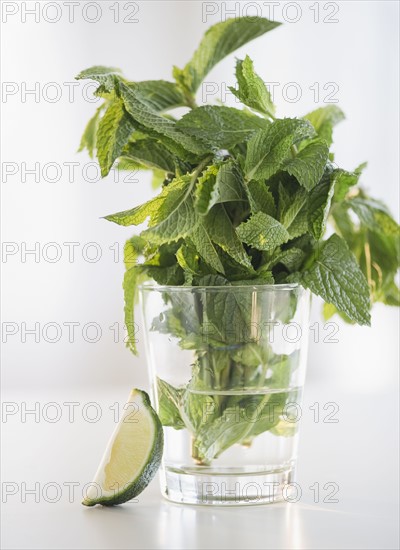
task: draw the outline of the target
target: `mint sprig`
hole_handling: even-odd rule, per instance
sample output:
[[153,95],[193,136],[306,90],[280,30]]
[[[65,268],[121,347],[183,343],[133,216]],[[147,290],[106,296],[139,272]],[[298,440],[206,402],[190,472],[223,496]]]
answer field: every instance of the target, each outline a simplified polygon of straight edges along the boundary
[[[235,292],[217,293],[195,307],[193,293],[171,293],[164,315],[153,320],[153,329],[176,337],[182,349],[194,351],[195,360],[189,385],[177,388],[160,379],[158,383],[159,414],[164,425],[191,431],[193,458],[204,465],[235,443],[249,445],[257,435],[266,431],[289,438],[296,429],[282,420],[283,407],[294,395],[286,388],[297,357],[274,354],[267,341],[249,342],[232,333],[231,326],[250,326],[252,303],[242,286],[296,282],[323,298],[325,319],[337,313],[347,321],[369,326],[371,302],[400,305],[399,291],[394,280],[399,266],[399,227],[384,204],[371,198],[359,184],[365,164],[351,171],[336,167],[331,149],[334,126],[345,118],[338,106],[323,106],[300,118],[277,118],[271,95],[248,56],[236,62],[236,86],[230,88],[244,108],[196,104],[196,92],[209,71],[227,54],[280,25],[259,17],[244,17],[225,21],[210,28],[184,69],[173,68],[174,81],[157,80],[131,82],[118,69],[95,66],[80,73],[77,79],[92,79],[99,84],[95,94],[105,100],[86,127],[79,150],[87,149],[91,156],[96,152],[103,178],[112,168],[152,170],[162,189],[152,200],[105,218],[122,226],[137,226],[147,221],[147,228],[125,244],[125,323],[128,329],[128,347],[136,353],[134,311],[138,283],[149,278],[162,285],[238,287]],[[228,382],[231,386],[257,390],[257,395],[208,395],[207,389],[226,390]],[[291,319],[297,304],[283,297],[276,314],[285,322]],[[251,404],[266,413],[250,425],[242,413]],[[178,120],[169,112],[179,106],[187,110]],[[273,403],[276,413],[272,418],[266,409]],[[276,389],[276,394],[263,394],[264,387]],[[231,423],[235,410],[240,416]],[[208,339],[202,337],[207,325]],[[204,418],[204,408],[212,412]]]

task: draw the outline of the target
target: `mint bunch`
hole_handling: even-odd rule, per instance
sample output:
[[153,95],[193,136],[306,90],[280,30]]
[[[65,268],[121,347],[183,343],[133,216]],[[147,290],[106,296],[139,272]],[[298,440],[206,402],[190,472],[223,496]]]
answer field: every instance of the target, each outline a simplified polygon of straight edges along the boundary
[[[219,23],[208,30],[191,60],[183,69],[173,68],[174,82],[156,81],[132,82],[123,77],[117,68],[93,67],[80,73],[77,78],[95,80],[99,84],[96,95],[105,99],[85,129],[80,148],[97,155],[103,178],[113,166],[123,170],[152,170],[154,184],[161,187],[159,194],[146,203],[105,218],[123,226],[137,226],[148,220],[147,228],[125,244],[125,320],[129,336],[129,347],[135,352],[133,307],[138,283],[149,278],[162,285],[226,286],[296,282],[323,298],[325,319],[336,313],[347,321],[369,326],[371,302],[399,305],[399,291],[395,283],[399,262],[399,227],[382,202],[371,198],[359,184],[364,164],[351,171],[336,167],[331,147],[333,127],[345,117],[338,107],[331,105],[320,108],[300,118],[278,118],[270,93],[256,72],[249,56],[236,62],[236,86],[229,88],[244,106],[239,109],[218,105],[197,106],[195,95],[205,76],[221,59],[249,41],[277,27],[278,23],[255,17],[244,17]],[[191,385],[198,388],[210,383],[223,385],[223,376],[237,376],[243,387],[260,387],[267,367],[279,383],[276,388],[285,388],[285,373],[292,359],[264,352],[267,348],[256,343],[245,343],[236,351],[222,351],[208,342],[206,350],[199,337],[203,328],[184,313],[191,304],[173,303],[162,323],[156,320],[153,328],[177,336],[183,349],[193,349],[197,356]],[[160,415],[164,423],[178,429],[186,426],[194,435],[194,456],[201,461],[210,460],[235,442],[246,442],[259,433],[276,429],[277,421],[256,423],[249,433],[248,423],[228,431],[223,423],[224,412],[237,404],[226,401],[204,425],[197,415],[203,400],[217,398],[189,394],[186,388],[175,388],[160,380]],[[221,326],[224,314],[238,315],[248,323],[248,306],[239,300],[215,308],[209,315],[215,327]],[[187,107],[187,113],[177,120],[170,112],[177,107]],[[282,408],[290,395],[283,391],[274,397]],[[229,342],[228,334],[222,330],[216,337],[219,344]],[[253,397],[262,408],[263,395]],[[329,238],[324,238],[328,225],[331,229]]]

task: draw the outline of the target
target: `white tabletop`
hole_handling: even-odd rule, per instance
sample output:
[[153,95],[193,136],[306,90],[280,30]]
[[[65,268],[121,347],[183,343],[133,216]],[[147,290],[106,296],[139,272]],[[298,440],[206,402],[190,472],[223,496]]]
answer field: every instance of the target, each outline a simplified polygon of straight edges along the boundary
[[[3,398],[3,494],[2,549],[259,549],[398,549],[397,513],[397,451],[395,434],[397,415],[393,409],[394,395],[350,395],[308,384],[304,400],[298,472],[298,481],[302,494],[299,502],[259,506],[223,507],[189,506],[169,503],[159,495],[158,480],[154,480],[136,502],[112,508],[86,508],[80,505],[83,484],[90,481],[114,424],[112,403],[125,401],[127,389],[111,388],[106,394],[104,390],[29,393],[7,393]],[[332,417],[337,423],[322,422],[334,407],[324,410],[323,406],[330,402],[338,403],[339,409]],[[33,414],[24,417],[23,400],[30,409],[36,401],[40,417],[35,419]],[[98,422],[89,422],[88,418],[95,418],[96,408],[87,404],[95,400],[101,408],[102,416]],[[49,421],[58,411],[49,402],[58,402],[63,416],[57,423]],[[76,401],[73,422],[68,421],[68,405],[62,403]],[[320,420],[315,422],[314,411],[309,409],[315,401],[320,405]],[[330,498],[339,502],[323,502],[337,485],[338,492]],[[69,503],[69,487],[74,481],[77,487]],[[36,488],[37,495],[25,492]]]

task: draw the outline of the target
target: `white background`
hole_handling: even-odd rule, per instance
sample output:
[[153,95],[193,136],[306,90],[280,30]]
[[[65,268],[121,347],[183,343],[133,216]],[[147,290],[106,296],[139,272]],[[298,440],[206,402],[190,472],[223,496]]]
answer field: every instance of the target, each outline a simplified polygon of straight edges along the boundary
[[[171,65],[183,66],[187,62],[206,28],[223,17],[223,7],[236,10],[236,15],[253,14],[268,16],[267,2],[139,2],[138,23],[122,22],[133,8],[121,0],[118,22],[114,22],[116,2],[98,2],[102,14],[95,24],[84,19],[94,19],[97,11],[80,3],[71,24],[66,2],[39,2],[38,16],[24,15],[24,8],[32,9],[34,2],[2,2],[2,65],[2,232],[3,246],[16,254],[3,256],[2,316],[3,326],[2,385],[15,400],[58,399],[62,390],[72,396],[84,391],[89,401],[108,392],[122,401],[132,385],[145,388],[148,384],[140,329],[138,334],[140,356],[134,358],[122,343],[123,303],[121,284],[124,267],[119,252],[132,231],[104,221],[101,216],[138,205],[153,194],[148,174],[136,174],[137,182],[116,182],[112,174],[103,181],[86,181],[96,175],[87,153],[76,153],[85,124],[97,106],[82,81],[71,91],[76,73],[95,64],[118,66],[132,80],[171,78]],[[266,82],[277,82],[275,97],[279,116],[300,116],[322,104],[331,88],[348,118],[335,130],[336,163],[349,170],[368,159],[363,184],[378,198],[386,200],[395,216],[399,214],[398,173],[398,26],[399,4],[395,1],[298,2],[302,12],[284,1],[275,8],[275,18],[286,24],[237,51],[238,58],[248,53]],[[333,401],[350,403],[347,415],[357,411],[359,401],[379,412],[383,406],[388,414],[376,428],[393,441],[397,406],[398,341],[399,318],[396,310],[379,306],[374,308],[372,328],[349,327],[339,322],[338,343],[324,343],[320,340],[329,333],[321,327],[319,344],[310,342],[308,383]],[[221,90],[234,83],[234,59],[232,55],[217,66],[206,79],[220,90],[209,100],[224,99]],[[86,342],[82,330],[88,322],[101,326],[102,334],[97,343]],[[46,323],[57,323],[62,329],[60,341],[50,344],[55,330],[42,334]],[[93,450],[80,474],[85,478],[93,468],[98,456]],[[355,428],[374,444],[366,422],[359,418]],[[30,330],[39,322],[39,343],[28,333],[24,342],[24,326]],[[7,463],[15,465],[16,445],[11,445],[6,455]],[[70,343],[66,323],[76,322],[74,343]],[[373,469],[387,456],[388,448],[374,455]],[[97,251],[86,244],[95,242],[102,254],[98,262],[88,262]],[[50,262],[57,249],[46,244],[55,242],[63,253],[58,262]],[[78,162],[72,182],[64,163]],[[69,263],[67,243],[76,242],[74,261]],[[48,163],[58,163],[62,172],[59,181],[49,181],[57,172]],[[39,181],[23,171],[32,169],[39,162]],[[120,326],[120,342],[114,342],[114,332],[108,327]],[[24,249],[36,248],[40,256],[24,255]],[[19,463],[18,479],[24,479],[25,464]],[[100,453],[105,435],[99,432],[97,449]],[[294,86],[284,86],[294,81],[301,95],[296,102]],[[54,3],[59,5],[60,20],[51,24],[57,13]],[[319,320],[319,307],[314,307],[313,322]],[[10,533],[10,547],[19,547]],[[18,331],[6,338],[4,329]],[[341,453],[355,453],[356,449],[340,449]],[[36,87],[37,95],[24,93]],[[319,87],[319,103],[313,94]],[[218,12],[209,18],[206,10]],[[95,336],[89,329],[86,340]],[[394,443],[389,453],[397,453]],[[325,18],[339,21],[324,23]]]

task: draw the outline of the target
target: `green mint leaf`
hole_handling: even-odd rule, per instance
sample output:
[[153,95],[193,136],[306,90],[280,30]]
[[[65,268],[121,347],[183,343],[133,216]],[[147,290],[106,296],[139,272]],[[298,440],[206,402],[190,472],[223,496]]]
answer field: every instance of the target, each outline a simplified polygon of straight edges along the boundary
[[241,172],[236,163],[232,160],[228,160],[220,165],[217,176],[218,202],[224,203],[233,202],[246,202],[245,183]]
[[145,241],[140,236],[134,236],[126,242],[124,248],[124,262],[126,269],[123,281],[124,303],[124,321],[128,337],[125,345],[135,354],[137,353],[136,344],[136,338],[137,326],[134,321],[134,308],[137,301],[137,291],[138,285],[145,277],[143,273],[142,267],[137,264],[138,257],[143,251],[146,245]]
[[376,301],[382,301],[386,305],[398,307],[400,306],[400,290],[395,281],[393,277],[391,278],[387,278],[383,283],[379,289],[379,292],[376,297]]
[[161,312],[159,316],[155,317],[152,323],[151,330],[159,332],[163,334],[170,334],[180,339],[181,339],[187,336],[186,331],[183,326],[180,317],[180,312],[176,306],[175,308],[171,309]]
[[[253,423],[248,420],[244,414],[244,408],[239,407],[239,398],[236,399],[238,403],[227,408],[211,423],[201,426],[197,433],[196,443],[203,457],[208,461],[218,457],[221,453],[233,445],[239,442],[247,436],[253,427]],[[258,395],[249,399],[248,405],[257,406],[261,399]]]
[[347,315],[340,311],[332,304],[324,303],[322,308],[322,312],[324,320],[327,321],[333,317],[336,314],[344,321],[349,324],[355,324]]
[[204,226],[212,241],[219,246],[238,263],[249,269],[252,269],[250,259],[246,253],[240,240],[237,235],[230,219],[223,204],[216,204],[204,218]]
[[[207,274],[198,279],[198,284],[195,286],[217,286],[221,287],[225,286],[229,286],[232,284],[224,276],[217,274]],[[221,294],[221,303],[225,304],[224,303],[225,297],[225,293],[223,297]],[[220,299],[216,296],[217,301]]]
[[248,278],[252,278],[256,276],[256,272],[252,265],[250,267],[247,265],[245,266],[232,258],[233,257],[221,248],[217,247],[218,254],[224,268],[225,275],[231,282],[239,280],[244,280]]
[[133,118],[144,127],[170,139],[181,148],[195,154],[201,155],[208,152],[208,148],[200,142],[192,137],[181,133],[176,127],[176,123],[170,119],[161,115],[149,105],[145,97],[143,97],[140,91],[140,87],[136,84],[127,85],[121,82],[119,88],[126,109]]
[[363,225],[358,232],[356,231],[352,240],[352,248],[365,275],[369,282],[373,301],[377,301],[389,305],[397,305],[400,299],[400,295],[396,282],[398,270],[400,266],[400,253],[399,238],[398,234],[394,235],[385,234],[380,231],[366,230]]
[[163,80],[151,80],[147,81],[143,81],[134,83],[134,87],[138,87],[137,88],[149,107],[155,111],[160,112],[186,105],[186,99],[182,92],[175,83]]
[[122,73],[119,68],[100,66],[94,66],[80,72],[76,77],[77,80],[85,79],[89,79],[97,81],[101,86],[104,91],[108,92],[112,91],[115,87],[117,82],[122,78]]
[[193,93],[197,90],[204,78],[215,65],[225,57],[243,45],[280,25],[280,23],[271,21],[260,17],[243,17],[239,18],[232,18],[212,26],[205,34],[198,48],[190,61],[183,70],[174,68],[174,76],[183,89]]
[[261,113],[272,117],[275,113],[275,107],[272,101],[271,95],[260,76],[257,75],[254,69],[252,60],[247,55],[244,60],[238,60],[236,66],[236,74],[238,85],[238,89],[231,87],[229,89],[235,96],[239,98],[242,103],[255,110]]
[[399,239],[392,235],[385,235],[380,232],[368,231],[368,244],[370,248],[371,257],[371,261],[376,263],[384,273],[395,275],[400,265],[400,252]]
[[199,263],[199,256],[195,248],[189,245],[185,244],[180,247],[176,253],[176,256],[178,263],[185,273],[192,275],[198,275],[202,273],[202,270]]
[[141,273],[141,267],[135,266],[125,271],[123,282],[124,300],[124,320],[128,336],[126,343],[127,347],[135,354],[137,353],[136,345],[137,341],[136,336],[136,326],[134,320],[134,307],[136,300],[138,283]]
[[255,342],[251,342],[242,346],[232,354],[232,359],[236,362],[240,364],[250,368],[257,369],[261,365],[266,365],[268,361],[269,355],[267,347],[260,345]]
[[239,280],[235,280],[230,283],[234,286],[244,286],[265,285],[269,285],[275,283],[274,278],[272,272],[264,270],[258,274],[258,276],[251,279]]
[[206,228],[203,224],[201,219],[199,223],[196,227],[190,234],[190,238],[199,254],[205,262],[218,272],[224,274],[225,272],[224,268],[222,264],[219,256],[214,244]]
[[159,246],[158,245],[147,242],[146,246],[146,250],[145,265],[167,267],[176,265],[176,253],[180,245],[179,243],[165,243]]
[[267,179],[280,170],[283,163],[290,151],[291,146],[302,140],[312,136],[316,133],[308,121],[297,119],[282,119],[274,121],[267,129],[258,131],[249,141],[245,165],[245,172],[247,179]]
[[143,253],[144,250],[147,243],[142,237],[138,236],[134,236],[127,240],[124,246],[124,263],[127,270],[137,265],[137,259],[139,255]]
[[281,264],[290,272],[297,271],[301,266],[305,258],[305,252],[299,248],[294,247],[283,251],[279,249],[273,256],[270,261],[266,264],[268,268],[271,268],[280,264]]
[[344,240],[334,233],[328,240],[319,245],[315,252],[312,264],[305,270],[289,276],[288,281],[297,282],[308,288],[314,293],[322,297],[325,302],[335,305],[339,311],[343,312],[352,320],[362,325],[370,325],[370,304],[369,287],[366,279]]
[[322,308],[323,316],[324,320],[327,321],[332,318],[332,317],[337,311],[336,307],[332,304],[324,303]]
[[297,186],[297,190],[291,193],[280,183],[279,186],[279,220],[287,230],[291,238],[299,237],[308,231],[308,195],[305,189]]
[[285,405],[291,394],[282,391],[281,393],[270,394],[265,400],[266,402],[260,413],[258,409],[258,413],[255,422],[253,422],[251,429],[247,435],[250,438],[270,430],[278,426],[281,420]]
[[299,351],[297,350],[288,355],[283,355],[273,354],[269,359],[268,366],[272,373],[268,377],[268,386],[272,388],[279,389],[287,388],[290,384],[290,379],[293,372],[297,367],[298,361]]
[[137,353],[136,346],[136,333],[134,319],[134,307],[136,292],[137,280],[139,272],[138,267],[132,267],[125,272],[123,281],[124,299],[125,304],[124,309],[125,317],[124,315],[125,325],[128,333],[127,346],[135,355]]
[[240,202],[245,203],[247,199],[245,189],[245,185],[242,174],[233,160],[229,160],[221,164],[209,166],[199,179],[195,192],[196,200],[196,208],[200,214],[204,215],[208,213],[213,206],[218,203]]
[[184,135],[197,139],[206,144],[209,150],[225,149],[229,149],[240,142],[246,141],[266,123],[257,117],[243,111],[229,107],[208,105],[193,109],[179,120],[176,125],[177,129],[181,131]]
[[384,204],[379,201],[373,199],[356,197],[348,200],[346,203],[355,213],[358,217],[361,223],[370,229],[388,235],[400,235],[400,229],[397,223],[391,216]]
[[251,293],[243,292],[237,287],[232,292],[232,285],[225,277],[218,275],[206,275],[196,279],[196,286],[211,286],[226,287],[226,292],[222,289],[218,292],[202,297],[203,305],[202,333],[205,343],[214,343],[217,339],[222,345],[221,350],[225,350],[227,344],[232,344],[237,345],[249,339],[245,329],[251,321],[252,303]]
[[251,211],[254,214],[258,212],[262,212],[271,216],[275,218],[276,212],[276,208],[274,198],[270,190],[263,181],[255,180],[250,180],[245,187],[250,205]]
[[329,213],[333,196],[337,174],[329,172],[327,172],[317,186],[310,192],[308,202],[308,227],[309,231],[316,240],[322,239],[326,229],[326,223]]
[[[136,162],[141,165],[151,169],[161,170],[164,172],[175,173],[176,163],[176,157],[165,147],[163,145],[152,139],[142,139],[129,144],[123,151],[123,156]],[[162,178],[165,179],[165,174]]]
[[357,230],[356,226],[349,213],[349,209],[344,202],[336,203],[335,201],[331,208],[330,214],[330,218],[329,218],[333,225],[336,232],[345,239],[351,250],[354,252],[354,247],[355,241],[357,237]]
[[[131,171],[135,172],[139,170],[144,170],[148,168],[144,166],[134,159],[126,156],[125,157],[123,152],[122,154],[118,159],[116,164],[115,165],[115,169],[119,171]],[[163,179],[165,179],[165,172],[163,172]]]
[[155,280],[158,284],[163,285],[182,285],[184,282],[184,275],[183,271],[179,265],[175,263],[174,265],[169,266],[149,265],[143,264],[143,271],[151,278]]
[[170,334],[179,339],[179,345],[184,349],[201,349],[203,346],[201,333],[196,311],[194,310],[195,302],[191,293],[180,295],[177,293],[170,296],[172,308],[160,313],[153,321],[152,326],[152,330],[156,330],[164,334]]
[[[215,409],[215,403],[211,395],[199,394],[194,393],[188,388],[183,397],[183,413],[187,421],[188,426],[192,433],[196,433],[202,426],[206,425],[210,421],[210,417]],[[206,458],[202,453],[198,458]],[[205,418],[208,422],[205,424]]]
[[188,175],[180,178],[177,183],[182,183],[164,195],[164,199],[159,203],[155,212],[151,214],[151,221],[149,228],[142,233],[142,236],[154,243],[159,244],[175,241],[190,234],[199,222],[198,216],[194,206],[194,202],[193,195],[190,188],[192,176]]
[[295,158],[287,160],[283,163],[282,169],[286,171],[291,175],[295,176],[298,182],[308,191],[315,187],[322,177],[328,158],[329,150],[325,142],[321,140],[314,140],[307,145],[297,154]]
[[[198,431],[196,441],[198,447],[205,460],[211,460],[221,455],[221,453],[236,443],[244,441],[254,436],[269,430],[279,423],[288,395],[283,392],[278,394],[266,395],[253,395],[246,397],[231,397],[228,405],[221,414],[212,421],[201,427]],[[255,411],[254,416],[249,415],[246,411]]]
[[169,194],[173,194],[174,201],[179,194],[183,194],[188,184],[188,176],[184,178],[178,178],[171,182],[168,186],[164,187],[160,194],[154,198],[132,209],[105,216],[105,219],[123,226],[138,225],[144,222],[149,217],[156,221],[159,214],[159,212],[166,199]]
[[359,181],[359,179],[363,170],[367,164],[363,163],[352,172],[348,172],[341,169],[337,169],[337,174],[335,187],[334,198],[335,202],[340,202],[345,198],[351,187],[355,186]]
[[285,228],[281,223],[270,216],[262,212],[258,212],[250,217],[249,220],[239,225],[236,231],[241,240],[247,244],[259,250],[268,251],[272,251],[278,246],[288,241],[289,239],[289,234]]
[[332,143],[332,135],[333,127],[345,118],[344,114],[336,105],[329,105],[317,109],[306,115],[304,118],[311,122],[319,137],[325,141],[329,147]]
[[177,430],[184,428],[185,426],[180,413],[180,408],[183,397],[183,389],[173,387],[172,385],[157,377],[157,391],[158,411],[158,415],[163,426],[170,426]]
[[102,104],[96,111],[94,116],[90,119],[83,133],[78,151],[79,152],[84,151],[82,150],[87,149],[90,157],[93,158],[96,147],[96,140],[97,132],[102,111],[106,108],[106,104]]
[[97,151],[97,155],[101,170],[102,177],[106,177],[116,159],[121,155],[122,151],[135,129],[133,120],[124,108],[123,104],[119,99],[110,104],[98,125],[96,140]]
[[128,210],[105,216],[106,221],[107,220],[123,226],[139,225],[145,221],[148,217],[156,213],[161,202],[159,197],[155,198],[143,204]]
[[195,192],[195,205],[198,212],[203,215],[207,214],[214,204],[218,201],[219,195],[217,183],[218,166],[210,165],[203,173],[198,179],[198,180]]

